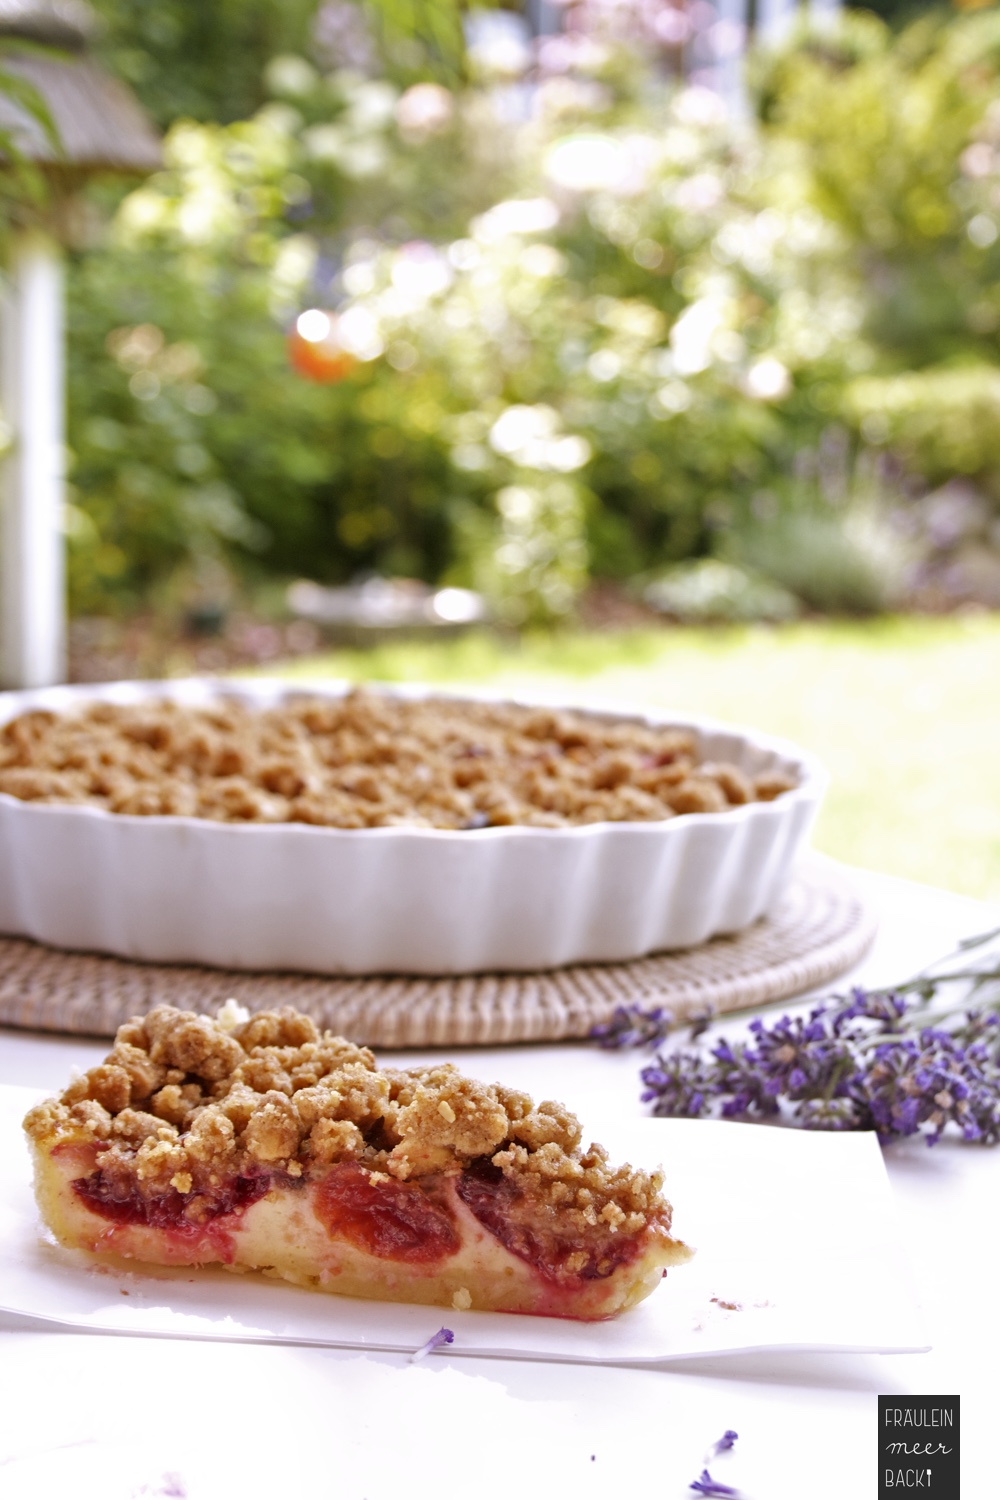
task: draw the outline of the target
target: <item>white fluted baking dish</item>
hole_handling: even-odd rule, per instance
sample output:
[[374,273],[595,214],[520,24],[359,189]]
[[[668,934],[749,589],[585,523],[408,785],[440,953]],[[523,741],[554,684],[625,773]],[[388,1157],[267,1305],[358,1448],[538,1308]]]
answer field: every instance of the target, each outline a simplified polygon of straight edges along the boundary
[[[781,898],[820,804],[827,778],[814,759],[791,745],[723,724],[663,714],[645,715],[604,708],[601,716],[694,729],[702,759],[732,762],[752,776],[775,771],[792,776],[796,787],[769,802],[753,802],[721,812],[684,814],[662,822],[598,823],[559,829],[510,826],[458,831],[420,828],[341,829],[300,824],[230,824],[178,816],[133,816],[85,806],[25,802],[0,792],[0,931],[53,945],[157,962],[191,962],[242,969],[345,973],[447,974],[540,969],[581,962],[621,961],[659,950],[696,946],[714,935],[737,932],[772,910]],[[169,697],[194,706],[232,697],[252,706],[275,707],[286,695],[341,696],[348,684],[191,680],[162,683],[120,683],[0,694],[0,724],[30,709],[71,710],[97,698],[127,704]],[[407,697],[424,696],[428,690],[385,688]]]

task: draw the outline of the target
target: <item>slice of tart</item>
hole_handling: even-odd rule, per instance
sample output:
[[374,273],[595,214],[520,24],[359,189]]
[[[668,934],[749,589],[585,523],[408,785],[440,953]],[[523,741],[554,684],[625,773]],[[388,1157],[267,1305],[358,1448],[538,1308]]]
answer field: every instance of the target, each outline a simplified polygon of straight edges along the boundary
[[670,1235],[671,1207],[660,1194],[661,1174],[610,1166],[601,1146],[581,1150],[580,1124],[562,1105],[470,1080],[449,1064],[403,1070],[377,1069],[372,1053],[328,1032],[290,1008],[249,1016],[229,1001],[217,1020],[163,1006],[122,1026],[106,1060],[28,1114],[24,1124],[34,1150],[36,1194],[44,1219],[61,1244],[101,1257],[161,1265],[220,1264],[237,1270],[254,1269],[302,1285],[358,1297],[589,1319],[607,1319],[650,1294],[669,1265],[687,1260],[691,1251]]

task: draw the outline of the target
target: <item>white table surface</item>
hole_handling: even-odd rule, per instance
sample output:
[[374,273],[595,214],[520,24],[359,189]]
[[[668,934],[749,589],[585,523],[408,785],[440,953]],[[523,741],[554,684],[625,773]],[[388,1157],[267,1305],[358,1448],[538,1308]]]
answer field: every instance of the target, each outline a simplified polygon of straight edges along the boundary
[[[401,1356],[268,1345],[234,1345],[58,1332],[0,1313],[0,1496],[12,1500],[72,1494],[81,1500],[170,1495],[196,1500],[308,1495],[322,1500],[394,1500],[400,1496],[544,1497],[640,1494],[654,1500],[687,1500],[710,1445],[729,1427],[740,1434],[734,1454],[711,1467],[751,1500],[861,1500],[876,1494],[877,1394],[960,1394],[964,1500],[997,1495],[996,1425],[1000,1382],[1000,1300],[995,1291],[1000,1235],[1000,1152],[945,1141],[932,1150],[916,1141],[887,1148],[886,1159],[912,1268],[923,1300],[933,1351],[913,1356],[747,1354],[694,1361],[651,1371],[437,1355],[414,1366]],[[882,915],[876,948],[854,973],[837,982],[891,983],[945,953],[959,938],[1000,924],[1000,910],[950,893],[857,870],[854,878]],[[586,1120],[588,1101],[641,1114],[636,1076],[644,1054],[607,1052],[576,1044],[380,1055],[385,1061],[453,1056],[470,1072],[565,1100]],[[0,1028],[0,1082],[60,1090],[72,1064],[86,1068],[104,1056],[104,1043]]]

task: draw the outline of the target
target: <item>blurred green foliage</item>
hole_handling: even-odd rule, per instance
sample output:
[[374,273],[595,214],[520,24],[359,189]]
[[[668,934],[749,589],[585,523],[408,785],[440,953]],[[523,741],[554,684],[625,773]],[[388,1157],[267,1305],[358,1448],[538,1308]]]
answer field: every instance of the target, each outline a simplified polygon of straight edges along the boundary
[[9,246],[8,237],[12,226],[35,222],[49,207],[51,184],[38,162],[26,151],[24,138],[17,119],[37,127],[36,133],[58,157],[61,147],[57,130],[48,105],[33,83],[22,74],[19,64],[25,59],[48,50],[19,37],[0,37],[0,103],[3,107],[3,122],[0,127],[0,253],[6,254]]
[[145,108],[162,127],[184,117],[200,120],[233,121],[250,115],[265,102],[264,68],[277,53],[305,50],[309,42],[316,0],[216,0],[198,5],[182,0],[90,0],[100,22],[96,40],[101,59],[139,94]]
[[364,68],[377,57],[397,80],[430,73],[456,83],[465,72],[461,25],[462,7],[449,0],[334,0],[326,5],[313,0],[212,0],[208,3],[174,0],[90,0],[99,21],[95,48],[108,67],[136,90],[153,118],[164,128],[181,118],[228,123],[249,117],[267,101],[266,66],[275,56],[312,54],[340,60],[341,65]]
[[[340,581],[370,569],[480,586],[513,624],[566,616],[589,575],[625,577],[712,553],[754,565],[818,608],[877,609],[892,592],[892,529],[883,512],[957,472],[1000,502],[1000,15],[919,21],[897,37],[866,13],[756,60],[753,84],[760,128],[733,125],[705,88],[667,89],[636,53],[596,44],[519,77],[476,58],[468,82],[410,82],[437,43],[383,6],[391,63],[380,77],[330,62],[312,37],[271,58],[272,32],[240,53],[241,83],[193,67],[191,115],[166,135],[166,171],[125,197],[104,240],[75,258],[71,304],[71,586],[76,609],[129,608],[208,558],[245,572]],[[311,381],[293,368],[296,317],[309,308],[326,313],[338,378]],[[102,0],[106,13],[154,25],[149,8]],[[310,6],[287,6],[281,22],[302,37]],[[851,497],[864,471],[865,521]],[[225,5],[203,24],[226,34]],[[195,23],[176,46],[198,52]],[[240,26],[269,8],[243,5]]]
[[858,14],[834,37],[817,38],[758,67],[758,99],[767,134],[810,202],[841,235],[840,262],[848,269],[862,316],[854,357],[855,379],[845,369],[839,411],[872,442],[891,445],[914,471],[936,482],[956,472],[977,475],[996,491],[998,332],[1000,328],[1000,13],[990,10],[947,23],[939,16],[922,18],[896,37],[870,15]]

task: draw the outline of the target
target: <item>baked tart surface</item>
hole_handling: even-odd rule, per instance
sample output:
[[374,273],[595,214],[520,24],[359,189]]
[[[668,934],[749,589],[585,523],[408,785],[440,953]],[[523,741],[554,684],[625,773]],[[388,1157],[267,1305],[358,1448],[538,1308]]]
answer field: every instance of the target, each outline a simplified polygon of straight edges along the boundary
[[29,1112],[24,1124],[34,1152],[36,1194],[44,1219],[61,1244],[101,1257],[161,1265],[220,1264],[235,1270],[253,1269],[306,1286],[357,1297],[596,1320],[611,1317],[651,1293],[667,1266],[687,1260],[691,1251],[670,1235],[671,1207],[661,1195],[661,1173],[610,1165],[600,1145],[582,1149],[580,1124],[562,1105],[467,1078],[451,1065],[380,1070],[371,1052],[330,1033],[290,1008],[249,1016],[229,1001],[217,1020],[163,1006],[122,1026],[105,1061]]
[[300,695],[262,710],[229,698],[204,707],[154,700],[128,705],[99,700],[67,713],[35,708],[0,726],[0,791],[26,802],[84,806],[130,816],[185,816],[225,823],[296,823],[347,829],[404,827],[466,830],[511,824],[553,829],[598,822],[658,822],[685,813],[719,813],[754,801],[772,801],[795,786],[792,778],[776,770],[749,775],[733,764],[704,762],[692,730],[588,713],[438,697],[412,700],[358,688],[342,696],[323,699]]

